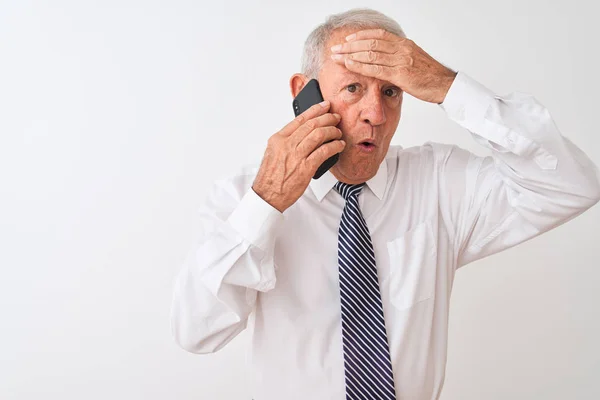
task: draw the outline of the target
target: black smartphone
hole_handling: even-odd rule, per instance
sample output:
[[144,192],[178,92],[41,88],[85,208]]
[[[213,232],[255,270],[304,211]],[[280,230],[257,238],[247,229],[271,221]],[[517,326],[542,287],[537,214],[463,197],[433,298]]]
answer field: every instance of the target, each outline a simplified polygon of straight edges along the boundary
[[[298,94],[293,101],[293,108],[295,116],[299,115],[315,104],[317,104],[324,101],[317,79],[311,79]],[[339,157],[339,152],[326,160],[317,170],[312,179],[318,179],[338,161]],[[323,144],[331,142],[333,139],[323,143]]]

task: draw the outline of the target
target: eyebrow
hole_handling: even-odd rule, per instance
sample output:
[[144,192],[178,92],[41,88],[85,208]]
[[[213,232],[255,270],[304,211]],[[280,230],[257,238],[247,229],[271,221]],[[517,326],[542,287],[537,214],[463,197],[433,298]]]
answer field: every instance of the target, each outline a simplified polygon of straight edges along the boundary
[[[345,85],[349,83],[350,82],[356,82],[361,80],[365,78],[364,76],[350,71],[348,71],[340,75],[340,77],[337,83],[339,85]],[[383,81],[386,82],[383,86],[390,86],[399,87],[388,81]]]

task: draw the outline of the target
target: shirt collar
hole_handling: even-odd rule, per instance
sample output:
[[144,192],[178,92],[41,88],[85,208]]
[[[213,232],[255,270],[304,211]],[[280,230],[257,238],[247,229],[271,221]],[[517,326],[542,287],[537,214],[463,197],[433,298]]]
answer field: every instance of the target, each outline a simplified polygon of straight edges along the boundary
[[[309,185],[311,188],[318,201],[322,201],[325,196],[334,186],[338,181],[329,169],[318,179],[312,179]],[[374,176],[366,182],[367,185],[376,196],[381,200],[383,199],[383,195],[386,187],[387,179],[387,163],[385,158],[380,165],[375,176]]]

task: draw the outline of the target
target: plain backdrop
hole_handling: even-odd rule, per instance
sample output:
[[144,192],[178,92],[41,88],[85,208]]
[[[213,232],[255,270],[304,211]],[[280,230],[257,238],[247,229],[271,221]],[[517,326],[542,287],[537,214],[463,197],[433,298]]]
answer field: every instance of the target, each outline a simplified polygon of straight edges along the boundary
[[[598,105],[600,85],[597,41],[600,35],[595,2],[546,0],[367,1],[218,1],[169,0],[52,1],[0,0],[0,399],[83,399],[249,399],[245,360],[249,334],[246,330],[215,355],[193,355],[177,347],[170,334],[169,317],[173,280],[196,233],[196,212],[212,182],[246,164],[260,162],[268,138],[293,118],[288,78],[300,69],[301,48],[308,33],[330,14],[368,5],[397,20],[410,38],[446,66],[463,71],[499,94],[521,91],[533,94],[549,109],[559,129],[600,164]],[[595,207],[569,223],[513,249],[466,266],[457,273],[451,304],[448,364],[442,400],[567,399],[600,399],[600,323],[600,207]],[[487,154],[464,129],[448,119],[441,108],[405,95],[402,118],[392,143],[409,147],[429,140],[457,144],[479,154]]]

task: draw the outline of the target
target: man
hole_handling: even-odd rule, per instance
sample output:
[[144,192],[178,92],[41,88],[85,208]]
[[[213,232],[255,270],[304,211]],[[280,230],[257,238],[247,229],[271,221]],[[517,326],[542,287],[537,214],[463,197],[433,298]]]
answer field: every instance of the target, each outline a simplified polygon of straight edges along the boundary
[[[257,400],[306,399],[438,399],[443,385],[446,361],[449,302],[455,271],[461,266],[521,243],[553,228],[584,212],[600,199],[599,172],[586,155],[558,131],[546,109],[532,97],[521,93],[500,97],[465,74],[443,66],[405,36],[397,23],[380,13],[365,8],[334,15],[312,32],[305,45],[303,73],[291,76],[291,93],[295,97],[311,77],[317,78],[326,101],[304,112],[270,138],[261,165],[215,183],[203,210],[203,232],[176,280],[172,312],[172,331],[179,345],[193,353],[212,353],[222,348],[252,322],[252,397]],[[456,146],[432,143],[409,149],[389,145],[399,123],[404,92],[424,101],[439,104],[450,118],[468,130],[477,141],[491,150],[492,156],[479,157]],[[318,180],[310,179],[323,161],[341,151],[339,161]]]

